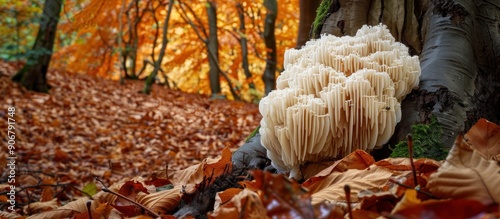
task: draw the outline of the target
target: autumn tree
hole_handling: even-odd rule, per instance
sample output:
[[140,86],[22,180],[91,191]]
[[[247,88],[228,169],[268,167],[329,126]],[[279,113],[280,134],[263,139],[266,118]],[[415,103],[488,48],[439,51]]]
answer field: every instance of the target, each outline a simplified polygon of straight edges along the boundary
[[[154,68],[150,75],[147,77],[143,91],[143,93],[148,94],[151,92],[151,88],[155,78],[156,78],[157,72],[161,70],[161,64],[165,55],[166,47],[167,49],[168,39],[167,37],[170,18],[173,8],[174,0],[170,0],[167,12],[167,14],[163,23],[162,43],[159,56],[157,60],[154,59],[154,51],[152,55]],[[156,43],[156,38],[154,42]]]
[[315,19],[316,15],[316,11],[321,2],[321,0],[300,0],[299,3],[300,8],[299,27],[297,36],[296,47],[294,48],[300,49],[309,39],[310,32],[312,28],[313,22]]
[[269,94],[276,86],[276,76],[277,54],[276,50],[277,50],[275,34],[275,24],[277,16],[278,10],[278,5],[276,0],[264,0],[264,5],[267,9],[264,27],[264,31],[263,35],[267,50],[266,67],[263,76],[263,80],[265,84],[265,95]]
[[0,20],[0,33],[3,37],[0,38],[0,58],[7,60],[16,60],[19,65],[21,60],[24,57],[33,45],[36,36],[40,15],[44,4],[41,5],[37,2],[29,2],[25,0],[21,1],[0,0],[0,17],[4,18]]
[[[261,1],[245,0],[227,0],[213,1],[217,15],[217,28],[218,54],[208,53],[207,44],[210,30],[206,0],[197,0],[193,1],[175,1],[170,18],[168,32],[168,44],[158,72],[153,81],[165,84],[186,92],[204,94],[212,94],[209,77],[211,57],[217,57],[217,65],[211,65],[217,68],[221,94],[232,100],[240,97],[246,101],[257,101],[264,93],[264,84],[262,78],[265,67],[267,51],[263,35],[266,9]],[[112,0],[108,1],[91,0],[82,5],[76,1],[69,1],[65,6],[69,19],[62,19],[60,28],[67,35],[74,36],[71,44],[59,48],[55,55],[57,62],[51,63],[54,67],[67,69],[74,72],[96,75],[119,80],[120,76],[131,75],[133,63],[138,79],[146,79],[154,70],[154,63],[159,60],[162,44],[162,26],[168,10],[169,0],[154,0],[140,1],[136,11],[135,0]],[[277,14],[275,23],[276,55],[276,71],[281,71],[284,51],[295,46],[298,20],[298,0],[285,0],[276,6],[281,13]],[[140,17],[139,22],[134,26],[137,11]],[[245,26],[243,32],[240,26],[243,22]],[[132,55],[132,49],[137,50],[136,55]],[[133,45],[137,34],[137,46]],[[245,56],[243,50],[247,50]],[[250,84],[254,84],[254,90]]]
[[240,37],[241,50],[242,60],[242,66],[244,73],[245,76],[248,81],[249,86],[251,89],[255,89],[255,87],[254,83],[252,79],[252,74],[250,71],[248,59],[248,42],[246,34],[245,19],[245,14],[244,9],[241,3],[237,3],[236,6],[238,10],[239,26],[238,32]]
[[500,74],[500,34],[498,30],[498,21],[500,17],[500,5],[497,1],[479,0],[475,1],[467,0],[423,1],[419,0],[405,1],[362,1],[352,2],[343,0],[323,1],[319,10],[313,33],[313,38],[319,38],[320,34],[353,35],[364,24],[374,25],[381,23],[387,25],[393,36],[399,41],[407,45],[412,53],[420,56],[421,68],[422,72],[419,87],[407,96],[402,105],[403,118],[399,124],[393,139],[397,141],[404,138],[414,124],[429,123],[435,117],[442,128],[442,143],[446,146],[451,146],[459,133],[468,129],[481,117],[498,123],[500,116]]
[[21,84],[28,89],[40,92],[48,92],[49,87],[46,76],[51,58],[52,54],[59,16],[63,4],[62,0],[47,0],[44,5],[39,28],[35,42],[27,57],[26,65],[11,79]]

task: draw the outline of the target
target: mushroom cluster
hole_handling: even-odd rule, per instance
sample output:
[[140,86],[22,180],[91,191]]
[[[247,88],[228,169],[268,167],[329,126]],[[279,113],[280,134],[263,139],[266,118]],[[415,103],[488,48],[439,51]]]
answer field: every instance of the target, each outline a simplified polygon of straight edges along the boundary
[[369,150],[387,143],[394,131],[396,125],[401,119],[400,101],[419,83],[420,69],[418,57],[409,55],[408,48],[395,40],[384,25],[364,26],[354,36],[337,37],[332,35],[323,35],[320,39],[310,41],[299,50],[290,49],[285,52],[284,63],[285,69],[277,80],[277,89],[271,92],[260,101],[259,110],[263,117],[260,130],[262,144],[267,150],[267,155],[272,161],[272,165],[283,173],[289,173],[291,178],[300,178],[300,165],[309,161],[318,161],[336,157],[341,157],[357,149]]

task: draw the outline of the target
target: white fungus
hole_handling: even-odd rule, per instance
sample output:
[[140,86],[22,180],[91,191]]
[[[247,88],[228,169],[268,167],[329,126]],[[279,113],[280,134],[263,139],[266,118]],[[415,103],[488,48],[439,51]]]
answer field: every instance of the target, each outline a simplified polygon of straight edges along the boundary
[[273,166],[283,173],[289,173],[291,178],[300,178],[300,165],[309,161],[318,161],[336,157],[342,157],[357,149],[369,150],[387,143],[401,117],[400,101],[419,83],[420,69],[418,57],[409,55],[407,47],[396,41],[384,25],[372,26],[363,26],[354,37],[349,36],[339,37],[324,34],[320,39],[310,41],[301,49],[290,49],[285,52],[284,63],[285,69],[277,80],[277,89],[261,100],[259,109],[263,117],[260,130],[261,142],[266,149]]

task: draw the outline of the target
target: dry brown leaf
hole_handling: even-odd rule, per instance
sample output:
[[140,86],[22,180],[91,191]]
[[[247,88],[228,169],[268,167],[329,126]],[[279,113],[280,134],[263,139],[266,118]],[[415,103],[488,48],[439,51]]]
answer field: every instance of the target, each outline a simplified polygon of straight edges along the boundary
[[215,198],[214,209],[217,209],[220,205],[225,203],[229,201],[236,195],[242,191],[242,189],[240,188],[230,188],[218,193],[217,193]]
[[360,209],[356,209],[352,211],[353,217],[353,218],[360,219],[374,219],[381,218],[381,215],[378,213],[377,212]]
[[173,188],[149,194],[141,193],[138,194],[136,200],[138,203],[143,205],[154,212],[159,213],[165,214],[171,211],[177,207],[181,199],[181,186],[177,186]]
[[497,125],[483,118],[482,117],[467,133],[464,139],[486,159],[488,160],[491,159],[498,161],[500,161],[500,126]]
[[459,135],[447,158],[443,165],[439,168],[437,172],[431,175],[427,187],[435,196],[442,198],[467,199],[477,200],[485,204],[500,203],[500,169],[497,161],[493,160],[485,160],[478,151],[473,149],[469,142],[463,139],[463,135]]
[[68,209],[55,209],[50,211],[49,211],[31,215],[27,218],[29,219],[52,218],[70,218],[76,214],[81,213],[79,212]]
[[113,208],[109,203],[102,203],[98,205],[93,211],[94,212],[105,217],[109,216]]
[[185,186],[185,191],[189,193],[194,190],[196,185],[200,183],[206,178],[213,177],[211,180],[213,181],[216,177],[220,175],[226,170],[230,170],[232,164],[231,161],[231,153],[228,148],[224,148],[220,157],[216,158],[206,158],[199,164],[191,166],[183,170],[175,171],[169,178],[176,187],[180,185]]
[[[333,172],[343,172],[349,169],[365,169],[371,165],[375,162],[374,158],[363,150],[356,150],[340,160],[339,160],[332,164],[313,176],[307,179],[302,185],[307,187],[311,184],[313,184],[317,181],[327,176]],[[306,173],[303,175],[311,175],[306,168]]]
[[39,213],[52,210],[58,208],[60,205],[59,201],[56,198],[52,199],[52,200],[44,202],[38,202],[32,203],[28,205],[23,207],[23,211],[26,213],[32,214],[35,213]]
[[27,217],[23,216],[22,216],[15,213],[14,212],[0,211],[0,218],[3,219],[23,219]]
[[51,187],[48,186],[44,188],[42,192],[41,200],[39,201],[44,202],[49,201],[53,199],[54,197],[54,189]]
[[393,210],[392,213],[391,218],[445,218],[477,218],[477,216],[487,210],[487,207],[475,200],[454,199],[448,200],[434,200],[420,201],[417,197],[417,191],[413,189],[407,189],[403,198]]
[[212,219],[218,219],[241,218],[257,219],[264,218],[269,218],[266,213],[266,210],[261,201],[257,193],[248,189],[244,189],[234,196],[227,202],[223,203],[217,208],[215,208],[214,212],[208,214],[208,217]]
[[[90,199],[86,197],[84,197],[68,203],[58,208],[57,210],[71,210],[75,212],[86,212],[87,210],[86,202],[90,200]],[[96,207],[95,202],[92,202],[91,208],[92,210]]]
[[391,177],[409,174],[409,171],[393,171],[386,168],[372,165],[364,170],[352,169],[342,172],[334,172],[323,178],[312,183],[307,184],[305,187],[309,189],[309,191],[312,195],[312,203],[315,204],[325,201],[332,202],[346,202],[344,187],[346,184],[350,186],[351,190],[351,202],[359,202],[357,195],[361,190],[380,188],[384,187]]

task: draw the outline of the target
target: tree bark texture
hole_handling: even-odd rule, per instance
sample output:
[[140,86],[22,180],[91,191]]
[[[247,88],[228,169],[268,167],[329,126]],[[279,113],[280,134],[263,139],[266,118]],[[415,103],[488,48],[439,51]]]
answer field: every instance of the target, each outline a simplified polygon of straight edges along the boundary
[[246,33],[244,14],[243,8],[242,4],[238,3],[236,6],[238,10],[238,15],[240,23],[239,30],[240,34],[240,42],[242,54],[242,67],[244,71],[245,76],[248,82],[251,89],[255,89],[255,86],[252,80],[252,75],[249,68],[248,55],[248,50]]
[[31,51],[29,52],[26,65],[13,77],[13,80],[19,82],[29,90],[40,92],[48,92],[49,87],[46,76],[51,57],[60,13],[62,6],[62,0],[47,0],[44,5],[38,33],[34,44]]
[[442,141],[445,146],[451,147],[458,134],[468,130],[480,117],[498,123],[500,118],[500,0],[408,0],[404,1],[396,0],[324,0],[322,4],[329,3],[329,9],[319,28],[314,31],[313,37],[317,38],[324,33],[333,34],[338,36],[347,35],[354,35],[363,24],[374,25],[381,23],[386,25],[396,39],[408,46],[412,55],[419,55],[422,72],[419,87],[409,94],[402,103],[402,111],[403,117],[398,126],[391,142],[396,142],[404,138],[409,133],[413,124],[428,123],[432,117],[436,117],[442,128]]
[[309,40],[309,38],[312,27],[313,22],[316,16],[316,11],[321,2],[321,0],[300,0],[299,5],[300,5],[299,26],[298,35],[297,37],[296,48],[299,49]]
[[267,50],[266,67],[263,75],[263,79],[265,86],[265,95],[269,94],[273,90],[275,89],[276,85],[276,68],[277,57],[276,50],[275,27],[275,23],[277,16],[278,11],[277,10],[277,0],[264,0],[264,5],[267,11],[265,20],[264,29],[264,39]]
[[209,28],[209,34],[207,44],[209,63],[210,68],[209,72],[210,84],[211,91],[213,96],[221,94],[221,87],[219,77],[219,70],[217,66],[219,62],[218,59],[218,47],[217,24],[217,16],[216,12],[215,3],[211,1],[207,1],[207,9]]
[[[161,68],[161,64],[165,55],[165,53],[167,46],[168,42],[168,38],[167,36],[168,32],[169,22],[172,10],[173,10],[173,6],[175,2],[176,1],[172,0],[168,3],[169,5],[167,10],[167,14],[166,16],[163,24],[162,43],[159,55],[157,60],[154,61],[154,68],[150,75],[147,77],[143,91],[143,93],[147,94],[151,94],[150,93],[152,89],[152,85],[158,73],[158,72]],[[153,61],[154,59],[154,53],[153,55]],[[144,66],[146,65],[145,63]],[[168,80],[167,83],[168,85]]]

